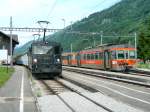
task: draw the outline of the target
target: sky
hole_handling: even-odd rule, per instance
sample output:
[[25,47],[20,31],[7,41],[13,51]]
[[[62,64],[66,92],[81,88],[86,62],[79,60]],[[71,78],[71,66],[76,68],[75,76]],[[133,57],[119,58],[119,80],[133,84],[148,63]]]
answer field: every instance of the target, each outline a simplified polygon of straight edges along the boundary
[[[64,28],[64,21],[62,20],[65,20],[65,26],[67,26],[71,24],[71,22],[73,23],[86,17],[95,12],[101,11],[107,8],[122,0],[1,0],[0,9],[0,27],[9,27],[10,20],[10,16],[12,16],[13,22],[13,27],[36,27],[40,28],[40,27],[37,23],[37,21],[44,20],[49,21],[50,23],[47,28],[51,29],[52,28],[60,29]],[[33,39],[35,37],[31,36],[35,33],[29,32],[31,33],[20,32],[13,32],[14,34],[18,34],[19,40],[19,46],[24,44],[28,41]],[[47,32],[46,35],[47,35],[51,34]],[[3,32],[8,34],[10,33],[8,32]]]

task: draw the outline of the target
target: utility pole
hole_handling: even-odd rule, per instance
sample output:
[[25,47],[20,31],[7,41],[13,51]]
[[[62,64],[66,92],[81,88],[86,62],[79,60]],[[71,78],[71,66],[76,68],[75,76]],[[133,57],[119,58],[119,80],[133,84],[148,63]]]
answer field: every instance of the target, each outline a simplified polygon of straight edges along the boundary
[[93,47],[95,47],[96,46],[95,37],[94,37],[96,33],[92,33],[93,41]]
[[[70,46],[71,54],[72,52],[72,42]],[[72,30],[72,24],[73,22],[71,20],[70,24],[71,22],[71,32]],[[73,34],[72,33],[72,35],[73,35]]]
[[44,28],[44,31],[43,42],[45,42],[45,38],[46,28]]
[[71,42],[70,46],[71,54],[72,52],[72,44]]
[[101,39],[100,42],[102,46],[103,43],[103,32],[101,30]]
[[135,55],[136,53],[135,57],[137,60],[137,33],[135,31]]
[[12,15],[10,18],[10,62],[11,68],[13,66],[13,62],[12,53],[12,46],[13,48],[12,43]]
[[70,24],[71,22],[71,32],[72,30],[72,26],[73,22],[71,20]]
[[64,18],[62,20],[64,24],[64,28],[65,28],[65,24],[66,22]]
[[94,46],[95,48],[96,44],[94,37],[93,36],[94,42]]

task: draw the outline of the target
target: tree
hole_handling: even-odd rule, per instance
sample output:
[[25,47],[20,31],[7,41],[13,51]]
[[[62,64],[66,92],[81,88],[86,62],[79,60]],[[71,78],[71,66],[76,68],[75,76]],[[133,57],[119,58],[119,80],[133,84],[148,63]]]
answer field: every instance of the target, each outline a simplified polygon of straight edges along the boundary
[[143,25],[140,32],[138,40],[138,57],[144,61],[144,63],[148,60],[150,60],[150,17],[148,20],[147,19],[145,23],[147,24],[143,24]]

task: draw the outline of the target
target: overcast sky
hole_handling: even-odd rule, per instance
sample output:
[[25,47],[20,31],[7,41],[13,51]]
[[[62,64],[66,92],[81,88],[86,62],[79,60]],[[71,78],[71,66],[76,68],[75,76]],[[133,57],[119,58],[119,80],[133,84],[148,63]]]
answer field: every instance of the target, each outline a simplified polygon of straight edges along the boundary
[[[1,0],[0,7],[0,27],[7,26],[9,26],[10,16],[14,17],[13,18],[13,27],[39,27],[39,26],[36,22],[40,20],[46,20],[50,22],[50,23],[48,26],[48,28],[63,28],[64,24],[62,20],[63,19],[65,19],[66,26],[70,25],[72,20],[72,22],[77,22],[75,21],[80,20],[95,12],[100,11],[109,7],[121,0],[2,0],[4,1]],[[28,41],[33,39],[32,34],[33,36],[33,33],[13,32],[19,35],[19,38],[20,46]],[[6,32],[4,33],[8,33],[10,32]]]

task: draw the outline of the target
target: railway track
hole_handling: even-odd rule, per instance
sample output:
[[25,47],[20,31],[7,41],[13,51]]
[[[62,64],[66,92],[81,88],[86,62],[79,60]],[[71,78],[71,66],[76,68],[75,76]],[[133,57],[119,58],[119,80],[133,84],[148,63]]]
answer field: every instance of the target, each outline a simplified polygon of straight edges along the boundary
[[[55,95],[68,107],[71,111],[72,112],[77,112],[77,109],[72,107],[61,95],[61,93],[68,92],[74,92],[72,93],[77,94],[84,99],[89,102],[94,103],[92,104],[102,109],[103,111],[101,112],[116,112],[107,107],[95,101],[91,98],[86,95],[82,94],[82,92],[81,91],[71,87],[64,83],[63,83],[64,81],[67,82],[70,80],[55,78],[57,79],[51,80],[39,80],[39,82],[43,89],[46,93],[48,95]],[[76,83],[74,82],[70,82],[72,83],[76,85]],[[83,89],[86,88],[86,89],[88,88],[84,86]],[[80,86],[82,86],[81,84]],[[88,89],[87,91],[89,91]],[[78,84],[77,85],[78,87]]]
[[46,89],[49,90],[50,94],[55,95],[69,108],[72,112],[76,112],[63,98],[58,94],[65,91],[63,90],[65,90],[69,91],[70,90],[61,84],[57,82],[59,81],[55,80],[47,81],[41,80],[42,84],[46,86],[44,87],[48,88]]
[[[68,80],[65,76],[62,80],[62,78],[58,78],[53,80],[45,79],[35,79],[41,86],[42,90],[45,91],[46,94],[43,96],[41,97],[46,97],[46,99],[44,98],[42,102],[45,102],[45,100],[48,100],[52,102],[56,100],[48,96],[56,97],[57,96],[60,101],[71,111],[64,111],[67,112],[80,112],[82,109],[81,110],[77,109],[76,104],[72,104],[72,100],[74,103],[74,100],[78,102],[81,102],[79,98],[79,101],[77,97],[77,100],[76,97],[72,96],[72,94],[81,98],[85,100],[91,104],[96,106],[97,109],[97,107],[102,109],[104,111],[93,111],[96,112],[116,112],[119,110],[113,107],[115,107],[119,104],[117,102],[115,105],[114,101],[112,104],[115,106],[107,104],[108,102],[112,102],[106,99],[104,100],[99,100],[102,98],[99,96],[104,95],[105,97],[105,93],[100,90],[102,89],[98,89],[99,84],[95,86],[96,82],[92,84],[91,79],[90,79],[85,82],[81,79],[83,78],[79,78],[80,80],[81,81],[75,80],[74,81],[75,76],[77,78],[75,75],[74,79],[72,76],[71,80]],[[85,90],[83,91],[78,89],[64,82],[66,82],[71,83],[77,86],[78,87],[80,87]],[[126,112],[126,107],[124,107],[122,112]],[[39,101],[41,102],[40,97],[38,99],[38,103]],[[70,77],[74,74],[70,73]],[[91,88],[96,88],[92,90]],[[85,103],[85,105],[87,105],[89,104]],[[39,104],[41,108],[41,103],[40,104]],[[45,106],[46,104],[42,104]],[[87,79],[85,78],[84,78],[85,80]],[[50,104],[48,104],[48,105],[52,105]],[[84,105],[83,108],[85,108]],[[119,107],[123,104],[120,105]],[[40,111],[43,112],[45,111]],[[86,75],[85,77],[87,77]],[[108,86],[107,88],[109,88]],[[92,106],[90,105],[88,106]],[[46,108],[48,108],[47,106]],[[91,108],[93,107],[89,107]],[[43,110],[42,108],[41,110]],[[139,112],[138,110],[137,112]],[[131,90],[132,92],[132,89]],[[88,91],[85,91],[86,90]],[[107,94],[106,95],[107,97]]]
[[[48,82],[50,81],[45,81],[43,80],[41,81],[46,87],[50,92],[50,94],[57,95],[58,98],[69,108],[72,112],[76,112],[76,110],[70,106],[71,105],[67,103],[63,98],[63,96],[62,98],[59,94],[63,92],[66,91],[70,91],[75,93],[83,97],[87,100],[91,102],[105,110],[107,112],[114,112],[114,111],[105,106],[100,104],[88,97],[83,94],[79,91],[78,92],[75,88],[74,90],[73,88],[66,85],[62,83],[63,82],[56,79],[55,80]],[[51,83],[52,81],[52,85]],[[63,91],[62,90],[63,88]]]
[[[144,79],[136,78],[132,76],[133,77],[128,77],[124,75],[115,75],[113,76],[110,74],[115,72],[106,73],[105,71],[101,72],[97,72],[93,70],[91,71],[92,70],[78,69],[77,67],[73,68],[74,67],[69,68],[63,67],[63,70],[69,71],[82,74],[96,77],[103,78],[111,80],[118,81],[126,83],[129,83],[142,86],[149,87],[150,87],[150,82],[147,83],[146,84]],[[133,74],[139,76],[144,76],[148,77],[150,76],[146,74],[142,74],[133,72],[130,72],[126,73],[130,75]]]
[[[111,96],[111,97],[126,103],[130,105],[133,105],[133,107],[139,107],[145,111],[146,112],[150,109],[149,108],[150,103],[148,99],[150,94],[149,92],[149,88],[146,88],[142,86],[133,85],[120,82],[115,81],[111,81],[104,79],[99,78],[91,76],[88,75],[88,76],[85,75],[80,73],[76,73],[68,71],[64,71],[64,78],[67,78],[74,81],[79,82],[83,84],[94,88],[103,94],[107,96]],[[137,103],[134,103],[135,102]]]
[[135,75],[140,76],[150,77],[150,72],[141,70],[134,69],[136,70],[132,70],[129,72],[127,73]]

